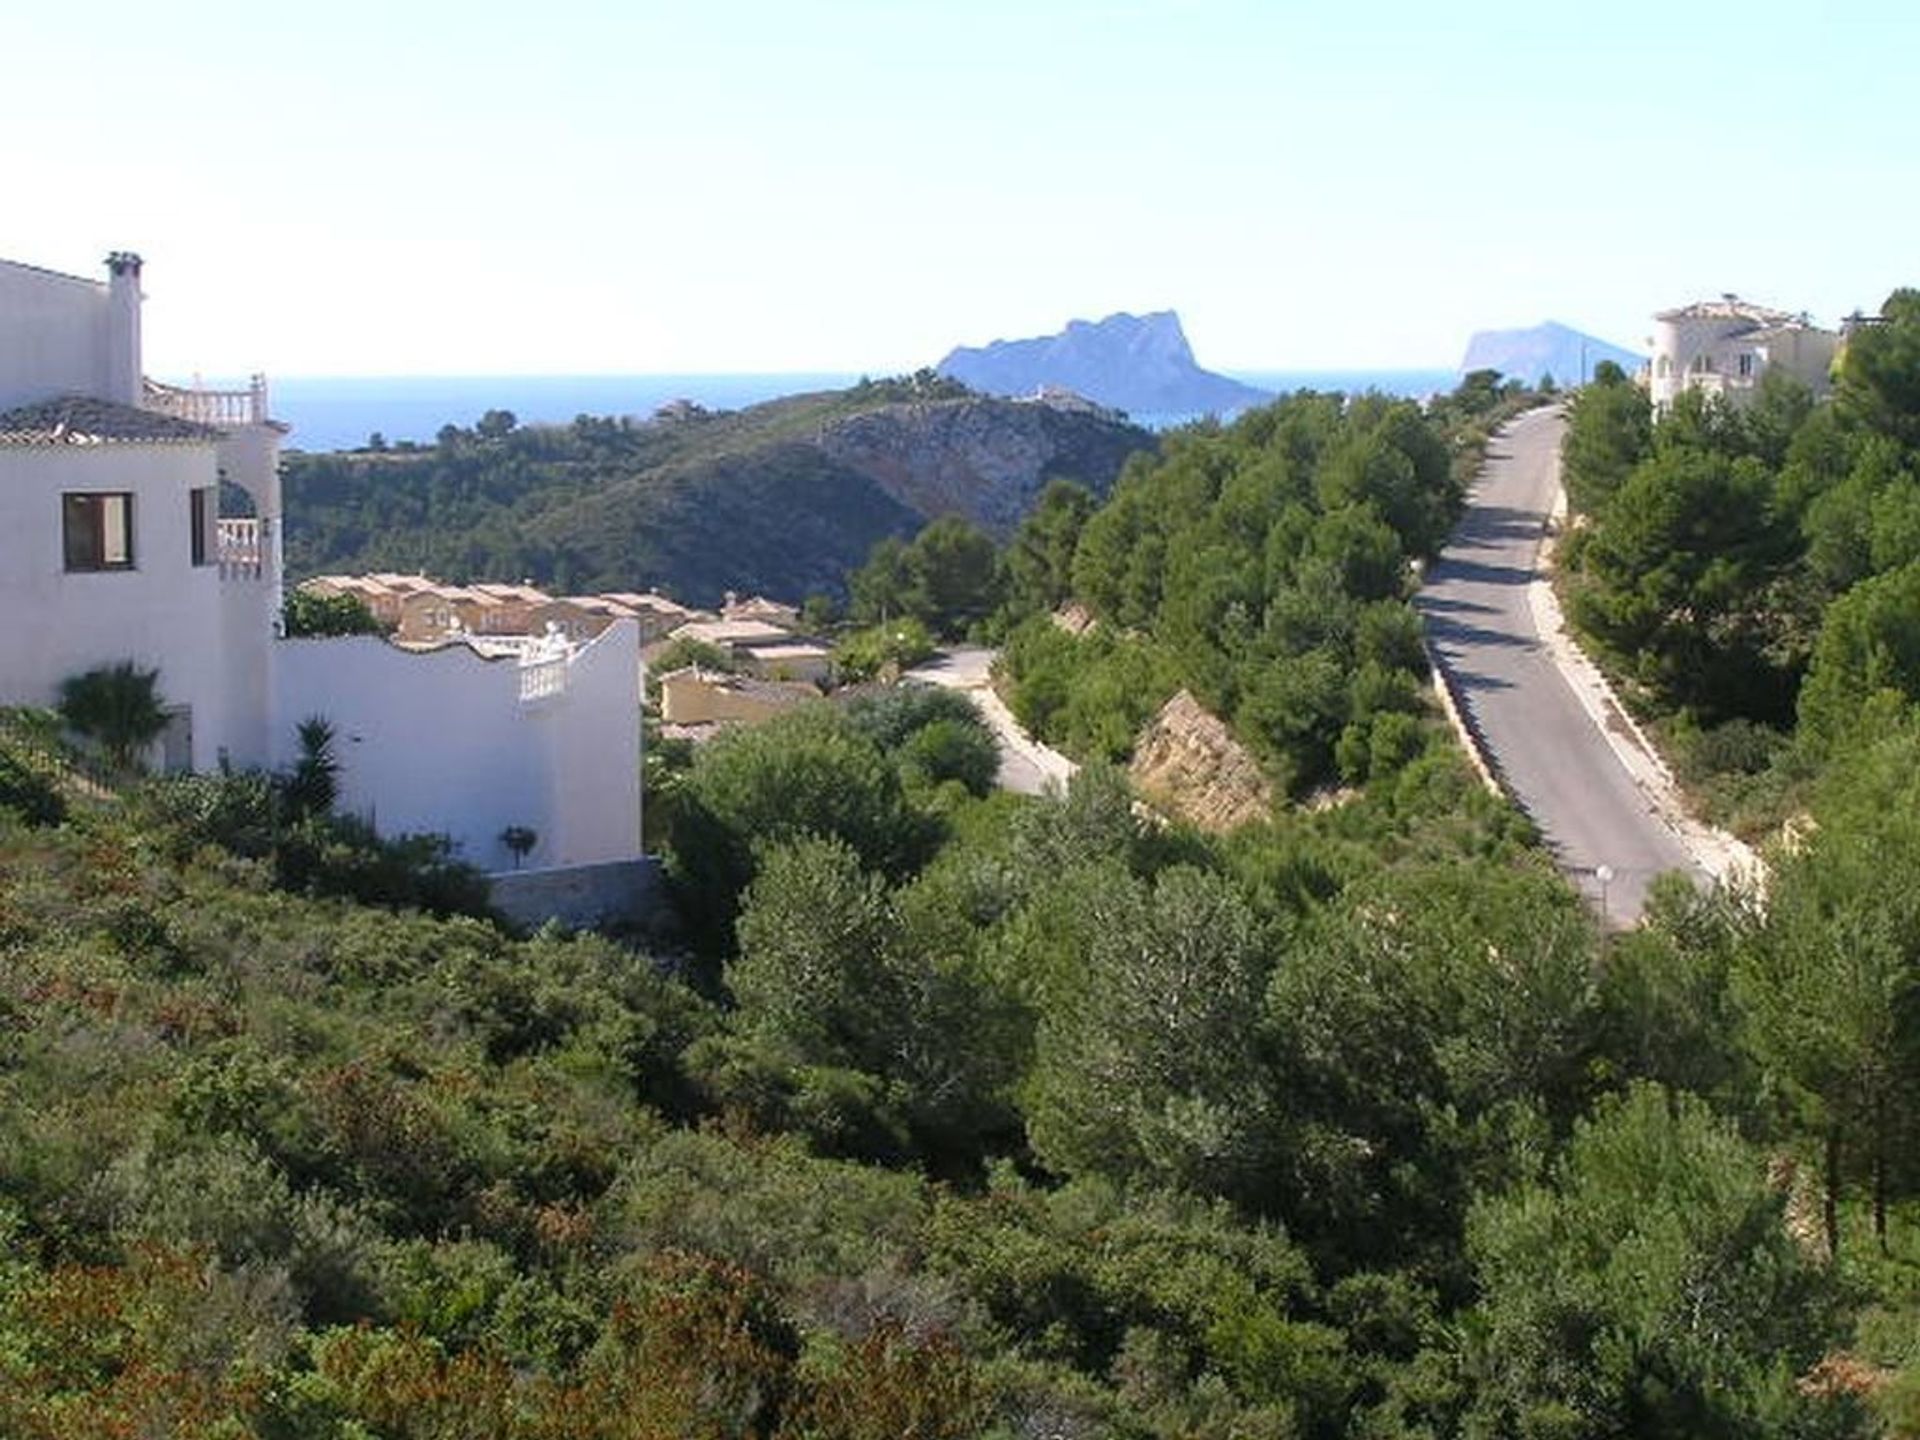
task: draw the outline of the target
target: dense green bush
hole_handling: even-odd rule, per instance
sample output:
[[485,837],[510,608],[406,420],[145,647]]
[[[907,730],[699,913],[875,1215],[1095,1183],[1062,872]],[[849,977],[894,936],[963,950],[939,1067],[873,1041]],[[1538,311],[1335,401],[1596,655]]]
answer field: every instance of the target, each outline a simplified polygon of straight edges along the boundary
[[41,712],[0,709],[0,808],[8,809],[32,825],[58,824],[65,816],[67,807],[61,788],[63,764],[53,716]]
[[[1463,398],[1430,418],[1405,401],[1301,394],[1243,415],[1230,426],[1200,426],[1168,436],[1158,458],[1135,457],[1106,503],[1088,513],[1062,499],[1044,527],[1015,541],[1025,579],[1009,611],[1004,661],[1014,711],[1031,730],[1078,755],[1124,761],[1146,720],[1180,687],[1226,718],[1285,788],[1302,792],[1336,778],[1365,779],[1378,753],[1383,777],[1421,749],[1404,727],[1388,724],[1374,743],[1376,716],[1422,712],[1418,681],[1426,669],[1415,618],[1406,602],[1414,584],[1409,562],[1438,548],[1458,507],[1460,488],[1452,459],[1478,402]],[[1100,622],[1089,633],[1070,634],[1045,619],[1068,585]],[[1496,387],[1485,392],[1489,410],[1503,406]]]

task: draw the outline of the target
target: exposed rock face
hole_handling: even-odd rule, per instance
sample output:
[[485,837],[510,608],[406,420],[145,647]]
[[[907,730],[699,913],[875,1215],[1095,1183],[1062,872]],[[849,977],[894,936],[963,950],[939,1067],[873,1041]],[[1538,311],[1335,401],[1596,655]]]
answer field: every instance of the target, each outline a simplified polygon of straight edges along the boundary
[[978,398],[890,406],[828,423],[816,438],[817,447],[834,462],[868,477],[894,499],[926,518],[958,513],[1001,537],[1011,532],[1041,489],[1056,476],[1077,480],[1104,495],[1131,454],[1154,447],[1151,433],[1105,416],[1044,404]]
[[1089,607],[1080,601],[1070,600],[1058,608],[1050,617],[1053,624],[1066,633],[1076,636],[1084,635],[1094,630],[1098,624],[1098,620]]
[[1128,773],[1139,792],[1159,808],[1208,832],[1221,833],[1270,816],[1274,800],[1272,789],[1252,755],[1235,740],[1224,723],[1201,707],[1190,693],[1182,689],[1164,705],[1139,738]]
[[1548,321],[1532,328],[1476,332],[1471,338],[1461,368],[1463,373],[1481,369],[1497,370],[1504,376],[1534,385],[1550,374],[1561,386],[1583,384],[1602,360],[1611,360],[1631,376],[1647,362],[1645,356],[1584,334],[1557,322]]
[[1176,312],[1167,311],[1138,316],[1122,313],[1094,322],[1074,320],[1058,335],[956,348],[938,365],[940,373],[988,393],[1013,396],[1032,395],[1052,386],[1065,389],[1103,405],[1141,414],[1231,413],[1272,399],[1269,393],[1198,367]]

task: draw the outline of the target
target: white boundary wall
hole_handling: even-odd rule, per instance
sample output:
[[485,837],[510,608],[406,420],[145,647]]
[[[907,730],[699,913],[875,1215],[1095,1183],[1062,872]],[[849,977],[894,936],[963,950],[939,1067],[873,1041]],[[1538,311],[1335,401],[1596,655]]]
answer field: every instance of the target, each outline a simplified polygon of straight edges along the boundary
[[522,699],[524,670],[514,659],[484,659],[463,645],[412,654],[375,637],[286,640],[275,645],[273,764],[284,769],[298,759],[297,725],[309,715],[324,715],[335,729],[335,753],[342,765],[339,809],[372,819],[384,835],[434,830],[452,836],[464,860],[486,871],[509,871],[515,862],[498,837],[507,826],[531,827],[539,838],[526,864],[545,869],[630,860],[640,855],[640,694],[633,621],[620,621],[564,662],[565,684],[552,692]]

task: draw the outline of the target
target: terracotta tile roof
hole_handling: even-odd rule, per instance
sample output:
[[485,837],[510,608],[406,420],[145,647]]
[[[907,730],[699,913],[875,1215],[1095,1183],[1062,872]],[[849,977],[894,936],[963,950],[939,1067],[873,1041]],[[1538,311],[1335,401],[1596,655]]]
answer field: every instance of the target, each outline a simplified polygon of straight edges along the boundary
[[832,653],[824,646],[800,641],[795,642],[749,646],[746,652],[757,659],[770,662],[782,660],[829,659]]
[[689,665],[657,676],[661,683],[688,677],[712,690],[732,693],[778,704],[791,704],[822,698],[819,689],[803,682],[768,680],[746,675],[709,670],[696,665]]
[[622,592],[602,592],[603,598],[636,611],[646,610],[665,615],[692,616],[695,612],[665,596],[654,593]]
[[781,627],[754,620],[726,621],[728,620],[686,623],[671,632],[670,638],[720,645],[744,645],[787,642],[793,639],[792,633]]
[[1666,321],[1693,319],[1728,319],[1745,320],[1754,325],[1786,325],[1805,322],[1803,317],[1742,300],[1735,296],[1724,296],[1720,299],[1696,302],[1680,307],[1656,313],[1655,320]]
[[0,414],[0,445],[86,445],[120,443],[212,443],[222,438],[222,432],[211,427],[104,400],[75,396],[25,406]]
[[534,604],[547,603],[551,598],[544,592],[530,585],[495,582],[479,582],[466,587],[501,600]]
[[580,610],[617,619],[638,618],[635,612],[628,607],[605,597],[596,595],[575,595],[562,597],[559,603],[573,606]]
[[406,593],[436,587],[438,583],[430,578],[420,574],[405,574],[394,572],[375,572],[367,578],[393,592]]
[[384,596],[391,596],[398,593],[370,577],[343,575],[319,575],[302,582],[297,588],[323,594],[329,591],[345,593]]

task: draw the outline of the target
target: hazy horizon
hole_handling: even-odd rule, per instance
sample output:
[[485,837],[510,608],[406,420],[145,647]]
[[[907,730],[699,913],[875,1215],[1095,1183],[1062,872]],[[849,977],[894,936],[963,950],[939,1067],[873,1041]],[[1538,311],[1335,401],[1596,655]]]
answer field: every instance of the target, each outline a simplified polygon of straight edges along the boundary
[[[647,417],[664,404],[685,398],[713,409],[735,409],[805,391],[851,386],[861,375],[847,372],[804,372],[559,375],[269,376],[272,414],[292,427],[287,448],[320,451],[359,448],[376,432],[390,442],[430,442],[444,425],[472,426],[488,409],[506,409],[525,425],[565,425],[581,414]],[[1325,369],[1239,372],[1234,377],[1266,389],[1377,390],[1416,397],[1448,387],[1456,371],[1443,367],[1396,367],[1376,370]],[[1192,416],[1137,414],[1138,423],[1157,428]],[[219,389],[220,379],[202,382]]]

